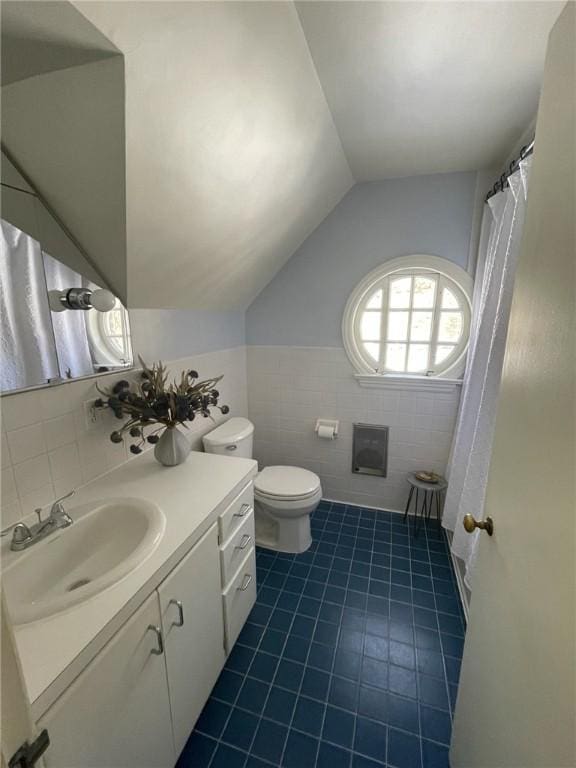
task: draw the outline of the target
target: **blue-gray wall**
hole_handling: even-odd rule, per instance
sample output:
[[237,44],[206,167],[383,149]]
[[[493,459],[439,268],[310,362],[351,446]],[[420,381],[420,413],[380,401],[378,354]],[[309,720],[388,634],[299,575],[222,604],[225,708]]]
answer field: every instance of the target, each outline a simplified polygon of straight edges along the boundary
[[431,254],[449,259],[467,269],[474,208],[476,172],[413,177],[357,184],[308,238],[251,305],[246,313],[246,336],[248,345],[341,346],[341,318],[348,296],[354,287],[369,271],[390,258],[416,253]]
[[245,315],[241,312],[225,312],[193,310],[159,309],[131,309],[129,313],[134,354],[142,356],[147,363],[159,360],[173,360],[207,352],[234,348],[245,344]]

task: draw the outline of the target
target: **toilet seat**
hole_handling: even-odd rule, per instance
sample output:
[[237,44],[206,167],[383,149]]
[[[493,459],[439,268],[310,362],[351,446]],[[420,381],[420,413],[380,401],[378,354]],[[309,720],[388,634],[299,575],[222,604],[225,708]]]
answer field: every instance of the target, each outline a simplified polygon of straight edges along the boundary
[[312,498],[317,495],[320,488],[320,480],[317,475],[303,468],[288,466],[271,466],[263,469],[256,477],[254,483],[255,496],[265,499],[281,501],[303,501]]

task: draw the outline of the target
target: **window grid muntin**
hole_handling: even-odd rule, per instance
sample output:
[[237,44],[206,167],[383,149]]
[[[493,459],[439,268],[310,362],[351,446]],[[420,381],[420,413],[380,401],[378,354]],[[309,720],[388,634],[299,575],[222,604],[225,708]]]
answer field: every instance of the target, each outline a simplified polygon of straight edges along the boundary
[[[360,302],[353,325],[358,350],[368,366],[377,373],[438,374],[451,367],[466,347],[470,321],[470,312],[465,293],[456,281],[434,270],[419,267],[400,270],[385,275],[371,285]],[[442,292],[444,287],[448,288],[458,303],[458,308],[446,308],[446,312],[458,312],[462,319],[461,333],[457,343],[438,341],[439,324],[442,311]],[[413,305],[415,277],[425,277],[435,282],[434,303],[431,309],[419,308],[414,310]],[[392,281],[400,276],[411,277],[409,308],[388,309]],[[411,341],[411,327],[413,313],[433,311],[432,331],[429,341]],[[408,320],[407,339],[398,341],[387,339],[388,316],[390,311],[407,311],[409,315]],[[381,311],[380,339],[362,339],[359,326],[364,312],[377,312]],[[410,345],[427,345],[427,367],[418,371],[407,371]],[[388,344],[405,344],[403,371],[388,369],[385,364]],[[379,345],[379,358],[375,366],[374,360],[364,347],[365,342]],[[375,307],[365,309],[370,300],[378,290],[382,290],[382,301],[380,310]],[[452,347],[451,353],[440,364],[435,362],[438,347]]]

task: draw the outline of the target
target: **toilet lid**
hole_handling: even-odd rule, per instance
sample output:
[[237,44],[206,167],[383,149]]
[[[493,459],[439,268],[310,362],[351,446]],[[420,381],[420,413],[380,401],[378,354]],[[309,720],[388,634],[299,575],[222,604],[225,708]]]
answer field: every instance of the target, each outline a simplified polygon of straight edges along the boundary
[[257,476],[255,480],[255,491],[264,496],[280,498],[305,498],[314,494],[320,486],[320,481],[317,475],[303,468],[287,466],[271,466],[263,469]]

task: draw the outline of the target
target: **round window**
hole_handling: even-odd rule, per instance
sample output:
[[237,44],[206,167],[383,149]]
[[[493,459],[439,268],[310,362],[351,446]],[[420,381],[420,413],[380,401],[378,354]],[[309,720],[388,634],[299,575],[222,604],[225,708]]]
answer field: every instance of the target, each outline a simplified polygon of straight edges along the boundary
[[462,373],[469,335],[471,312],[470,296],[472,285],[471,277],[463,270],[447,260],[430,256],[408,256],[389,261],[366,276],[354,290],[348,301],[343,320],[343,335],[346,351],[357,370],[362,373],[401,374],[431,376],[455,376]]

